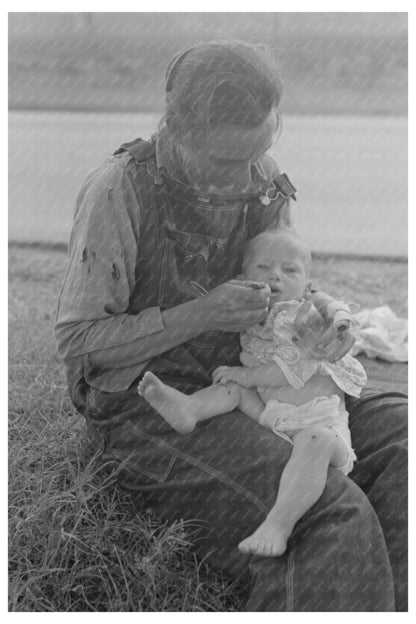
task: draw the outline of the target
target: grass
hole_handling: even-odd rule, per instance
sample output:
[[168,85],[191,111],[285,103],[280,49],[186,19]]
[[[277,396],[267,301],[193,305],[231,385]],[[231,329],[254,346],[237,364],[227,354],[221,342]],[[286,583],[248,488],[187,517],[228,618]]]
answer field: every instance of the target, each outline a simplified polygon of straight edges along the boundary
[[[65,270],[65,254],[58,249],[34,247],[10,247],[9,310],[9,515],[9,610],[22,612],[139,611],[240,611],[244,609],[245,593],[228,579],[223,578],[202,561],[197,561],[192,552],[192,527],[181,523],[161,524],[140,498],[120,490],[95,459],[86,439],[83,422],[73,409],[67,395],[64,371],[55,350],[52,332],[58,290]],[[407,264],[400,262],[318,257],[315,261],[315,284],[336,296],[371,307],[387,303],[399,316],[407,316]]]

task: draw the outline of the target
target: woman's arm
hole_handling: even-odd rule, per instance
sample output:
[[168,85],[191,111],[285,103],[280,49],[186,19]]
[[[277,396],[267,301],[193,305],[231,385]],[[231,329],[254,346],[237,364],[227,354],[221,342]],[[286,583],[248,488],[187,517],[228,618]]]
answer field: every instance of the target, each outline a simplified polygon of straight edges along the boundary
[[193,338],[206,330],[206,320],[202,314],[198,300],[193,300],[170,309],[160,312],[162,327],[159,331],[137,338],[125,344],[94,350],[89,353],[89,363],[94,368],[120,368],[144,362]]
[[89,353],[89,360],[92,367],[116,368],[144,362],[189,340],[206,331],[214,330],[236,332],[241,331],[265,318],[267,314],[267,295],[261,291],[255,290],[236,280],[232,280],[215,288],[205,296],[160,312],[163,325],[161,330],[121,345],[94,350]]
[[205,296],[162,311],[157,307],[144,310],[137,315],[117,314],[93,321],[81,321],[67,324],[58,322],[55,330],[60,339],[61,353],[66,353],[68,358],[88,354],[89,364],[94,368],[121,368],[134,364],[140,364],[204,332],[213,330],[239,332],[264,319],[267,315],[268,297],[264,291],[254,290],[243,282],[231,280],[212,290]]

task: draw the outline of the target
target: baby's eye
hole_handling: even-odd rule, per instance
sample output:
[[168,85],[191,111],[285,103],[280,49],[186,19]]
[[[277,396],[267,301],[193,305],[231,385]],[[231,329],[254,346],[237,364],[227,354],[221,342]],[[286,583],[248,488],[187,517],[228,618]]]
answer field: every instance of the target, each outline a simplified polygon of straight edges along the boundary
[[293,267],[287,267],[283,270],[287,273],[296,273],[297,271],[297,269]]
[[259,267],[257,268],[263,269],[267,269],[269,268],[267,264],[265,264],[261,263],[257,265]]

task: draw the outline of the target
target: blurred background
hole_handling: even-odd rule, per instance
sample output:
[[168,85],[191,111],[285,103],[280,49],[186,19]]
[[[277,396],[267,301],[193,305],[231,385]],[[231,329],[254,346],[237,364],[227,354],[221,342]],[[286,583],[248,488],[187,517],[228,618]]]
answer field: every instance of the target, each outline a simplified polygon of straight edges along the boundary
[[298,202],[294,206],[296,226],[316,252],[396,257],[407,257],[407,13],[166,13],[9,13],[9,237],[11,241],[44,242],[64,245],[68,240],[76,194],[85,176],[122,143],[139,136],[147,139],[154,132],[164,105],[164,76],[169,59],[178,51],[195,42],[228,36],[272,46],[277,56],[284,85],[282,135],[272,154],[298,189]]

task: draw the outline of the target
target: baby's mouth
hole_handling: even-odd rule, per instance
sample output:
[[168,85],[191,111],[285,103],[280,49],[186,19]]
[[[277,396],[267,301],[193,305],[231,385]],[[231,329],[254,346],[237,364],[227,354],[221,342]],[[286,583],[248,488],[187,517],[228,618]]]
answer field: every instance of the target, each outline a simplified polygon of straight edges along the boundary
[[271,290],[270,299],[270,300],[273,304],[273,302],[280,301],[282,297],[282,293],[280,289],[276,288],[272,288]]

